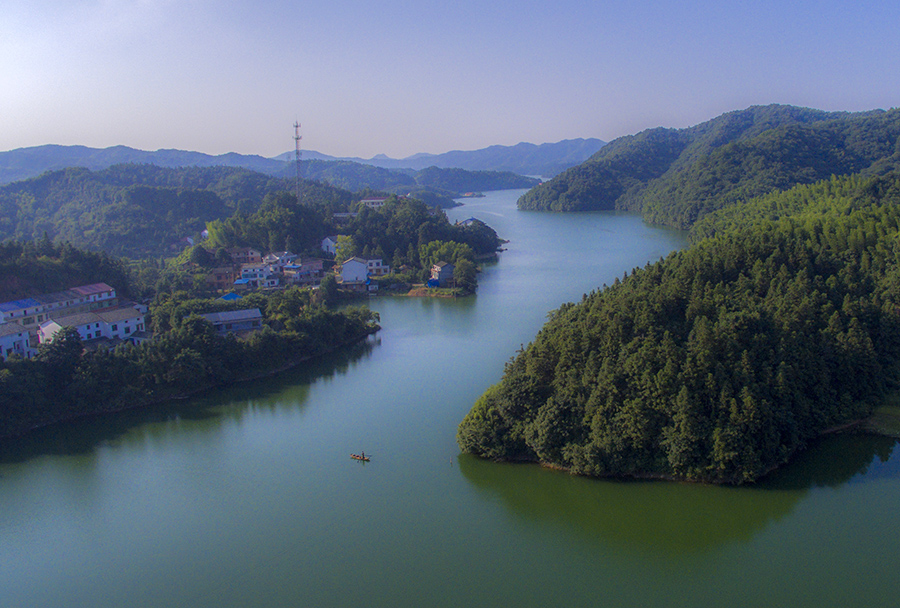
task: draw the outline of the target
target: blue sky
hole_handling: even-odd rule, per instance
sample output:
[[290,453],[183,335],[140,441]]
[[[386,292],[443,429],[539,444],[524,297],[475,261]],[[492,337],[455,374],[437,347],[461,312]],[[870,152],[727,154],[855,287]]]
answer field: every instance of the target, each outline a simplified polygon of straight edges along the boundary
[[656,126],[685,127],[749,105],[776,103],[849,111],[900,106],[900,3],[893,1],[650,1],[330,0],[5,0],[0,19],[0,150],[54,143],[103,147],[120,144],[142,149],[179,148],[218,154],[231,151],[272,156],[293,149],[293,121],[302,122],[303,147],[334,155],[369,157],[381,152],[399,158],[417,153],[588,137],[609,140]]

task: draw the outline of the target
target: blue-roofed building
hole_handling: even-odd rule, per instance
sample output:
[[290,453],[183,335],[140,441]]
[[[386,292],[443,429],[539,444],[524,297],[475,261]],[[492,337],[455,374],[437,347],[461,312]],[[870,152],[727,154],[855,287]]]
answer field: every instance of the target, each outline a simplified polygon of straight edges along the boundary
[[[34,316],[41,311],[43,304],[39,301],[33,298],[27,298],[8,302],[0,303],[0,314],[2,314],[2,322],[6,322],[14,320],[26,325],[34,324]],[[31,316],[31,321],[30,323],[23,320]]]
[[0,324],[14,320],[29,328],[33,328],[49,319],[85,312],[114,308],[118,302],[115,289],[103,282],[89,285],[74,287],[64,291],[39,295],[24,299],[0,303]]

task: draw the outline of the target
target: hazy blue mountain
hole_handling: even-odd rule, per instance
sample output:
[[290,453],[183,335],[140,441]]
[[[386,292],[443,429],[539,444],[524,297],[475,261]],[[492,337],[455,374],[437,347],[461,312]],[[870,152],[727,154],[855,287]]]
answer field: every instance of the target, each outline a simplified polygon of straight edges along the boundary
[[255,155],[245,155],[230,153],[215,156],[197,152],[168,149],[145,151],[123,146],[115,146],[101,149],[82,146],[43,145],[34,147],[22,148],[0,153],[0,185],[36,176],[47,171],[73,167],[82,167],[94,170],[101,170],[117,164],[150,164],[162,167],[213,166],[240,167],[266,173],[274,173],[284,168],[284,162]]
[[[241,167],[272,175],[289,176],[293,170],[287,165],[295,159],[295,151],[290,151],[273,158],[233,153],[210,155],[198,152],[169,149],[146,151],[123,146],[115,146],[101,149],[82,146],[43,145],[0,152],[0,185],[36,176],[47,171],[76,167],[100,170],[119,164],[148,164],[171,168],[193,166],[205,167],[216,166]],[[596,139],[574,139],[538,145],[522,143],[512,146],[496,146],[474,151],[455,151],[437,155],[421,153],[402,159],[393,159],[380,154],[370,159],[333,157],[310,150],[302,150],[302,161],[347,161],[384,169],[417,171],[431,167],[466,169],[472,171],[506,171],[524,175],[552,176],[587,159],[606,143]]]
[[[355,157],[333,157],[313,151],[302,151],[302,160],[349,161],[389,169],[408,169],[419,170],[434,166],[441,168],[458,168],[476,171],[508,171],[522,175],[536,175],[551,177],[588,159],[605,145],[604,141],[593,138],[585,139],[579,138],[544,144],[519,143],[513,146],[497,145],[475,151],[452,151],[441,154],[420,153],[401,159],[393,159],[382,154],[366,159]],[[274,158],[291,161],[295,158],[295,151],[290,151]]]

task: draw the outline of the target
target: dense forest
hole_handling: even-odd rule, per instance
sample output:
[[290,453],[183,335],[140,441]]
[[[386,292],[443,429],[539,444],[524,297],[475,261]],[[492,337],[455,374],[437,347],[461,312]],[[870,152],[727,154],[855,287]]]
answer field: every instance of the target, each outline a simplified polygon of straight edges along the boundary
[[[98,172],[77,168],[48,173],[36,178],[0,187],[0,241],[12,239],[25,241],[39,239],[45,232],[53,241],[67,241],[79,247],[135,258],[177,253],[184,247],[183,238],[197,235],[209,221],[226,218],[236,212],[253,213],[267,195],[286,190],[294,191],[294,183],[242,169],[223,167],[168,169],[147,165],[118,165]],[[300,194],[309,205],[328,210],[345,209],[353,199],[350,193],[323,184],[305,181]]]
[[345,258],[357,255],[364,257],[378,257],[398,267],[404,264],[420,266],[419,253],[420,247],[434,241],[453,242],[469,245],[476,257],[495,253],[501,242],[494,230],[482,222],[477,221],[464,225],[451,224],[443,212],[436,212],[417,200],[392,197],[379,209],[365,208],[345,226],[341,227],[340,232],[349,236],[341,255]]
[[[99,414],[163,401],[273,372],[361,339],[377,330],[377,314],[363,307],[332,311],[322,306],[310,290],[294,288],[287,290],[252,294],[234,303],[193,298],[186,293],[163,295],[151,308],[154,326],[159,333],[154,339],[137,346],[129,345],[85,350],[77,331],[67,327],[51,343],[41,345],[35,359],[12,358],[0,364],[0,437],[22,434],[34,428],[79,416]],[[233,334],[221,335],[197,313],[259,307],[264,317],[264,329],[245,339],[237,339]]]
[[64,290],[74,286],[102,282],[117,286],[117,293],[124,297],[137,297],[132,273],[125,261],[102,252],[92,252],[79,249],[68,243],[53,243],[46,236],[37,241],[0,243],[0,302],[6,302],[39,294],[51,293]]
[[614,140],[582,164],[529,191],[519,202],[520,209],[570,211],[622,209],[641,212],[648,221],[685,228],[714,210],[799,184],[808,184],[840,174],[882,175],[900,166],[900,110],[853,113],[833,113],[773,104],[730,113],[688,129],[654,129]]
[[875,402],[900,381],[900,181],[897,173],[878,177],[842,177],[770,195],[708,215],[695,229],[695,245],[646,267],[555,311],[533,342],[508,363],[503,378],[480,398],[457,430],[461,449],[491,459],[536,461],[586,475],[672,478],[724,483],[749,483],[781,464],[824,431],[868,416]]
[[[100,171],[76,168],[46,173],[38,177],[0,187],[0,242],[11,239],[25,241],[40,239],[45,232],[53,241],[66,241],[83,248],[134,258],[176,254],[185,246],[184,238],[197,236],[209,222],[226,220],[233,215],[247,217],[260,211],[261,202],[280,192],[296,192],[295,181],[233,167],[205,167],[163,168],[151,165],[117,165]],[[417,197],[433,205],[453,204],[449,197],[484,187],[527,187],[537,181],[510,174],[489,174],[441,169],[424,171],[410,178],[409,189]],[[323,223],[335,212],[347,211],[358,196],[340,188],[317,181],[302,180],[300,196],[303,205],[319,214]],[[254,244],[268,250],[269,242]],[[372,166],[365,170],[380,171]]]
[[[449,200],[471,191],[529,188],[540,183],[539,179],[524,176],[509,172],[487,171],[473,171],[461,169],[430,167],[419,170],[388,169],[347,161],[313,161],[302,161],[302,175],[307,179],[312,179],[355,192],[366,188],[400,194],[417,193],[421,191],[429,191],[441,195]],[[294,168],[289,167],[280,174],[287,177]]]
[[321,209],[311,205],[298,203],[295,195],[288,192],[279,192],[265,197],[259,207],[252,213],[247,214],[239,212],[223,220],[214,220],[207,224],[208,238],[203,247],[214,249],[224,247],[252,247],[262,251],[276,251],[287,250],[295,252],[301,252],[312,249],[318,250],[322,239],[331,226],[330,221],[331,213],[323,213]]

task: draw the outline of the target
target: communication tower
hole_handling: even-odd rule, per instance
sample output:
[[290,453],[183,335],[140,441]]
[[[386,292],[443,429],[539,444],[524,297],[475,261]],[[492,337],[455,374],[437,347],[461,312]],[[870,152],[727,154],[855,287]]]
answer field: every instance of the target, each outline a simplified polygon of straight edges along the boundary
[[299,205],[301,198],[301,149],[300,142],[302,138],[300,134],[300,123],[295,121],[294,126],[295,132],[294,136],[295,142],[295,155],[296,177],[296,197]]

